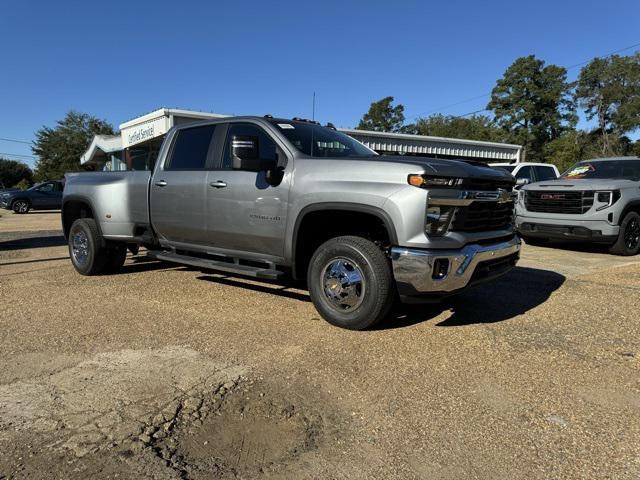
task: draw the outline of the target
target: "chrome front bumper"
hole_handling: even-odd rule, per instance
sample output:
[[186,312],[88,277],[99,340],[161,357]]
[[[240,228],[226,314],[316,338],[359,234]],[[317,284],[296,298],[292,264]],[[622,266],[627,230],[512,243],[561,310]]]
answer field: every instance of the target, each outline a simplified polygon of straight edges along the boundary
[[[459,250],[426,250],[397,247],[392,248],[391,255],[394,275],[400,295],[404,299],[421,295],[444,296],[465,288],[471,283],[503,274],[514,266],[519,256],[521,241],[516,235],[510,240],[488,245],[470,244]],[[436,266],[442,269],[442,263],[448,261],[446,272],[433,272]],[[481,272],[476,272],[477,268],[481,263],[485,269]],[[482,274],[478,275],[474,277],[474,273]]]

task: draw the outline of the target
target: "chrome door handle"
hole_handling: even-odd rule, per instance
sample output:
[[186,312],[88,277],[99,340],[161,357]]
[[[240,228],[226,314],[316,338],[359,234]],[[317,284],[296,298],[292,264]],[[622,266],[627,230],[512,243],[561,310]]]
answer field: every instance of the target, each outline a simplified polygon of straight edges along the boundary
[[167,186],[167,182],[163,180],[162,180],[155,182],[155,185],[162,187]]
[[210,185],[211,187],[218,188],[223,188],[227,186],[227,184],[223,181],[217,180],[219,181],[211,182]]

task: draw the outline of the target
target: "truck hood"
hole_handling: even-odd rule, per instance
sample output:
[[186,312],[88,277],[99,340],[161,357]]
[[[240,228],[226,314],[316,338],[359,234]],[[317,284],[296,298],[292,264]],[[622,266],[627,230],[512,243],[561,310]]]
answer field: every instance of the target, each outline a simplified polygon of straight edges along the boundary
[[371,161],[391,163],[396,163],[408,165],[414,165],[418,169],[422,169],[427,175],[462,178],[470,178],[482,180],[508,182],[515,185],[515,180],[513,176],[504,170],[492,168],[485,164],[471,161],[434,159],[421,157],[401,156],[381,156],[365,159]]
[[573,190],[579,191],[586,190],[614,190],[634,187],[638,186],[639,182],[635,182],[631,180],[619,179],[560,179],[540,182],[524,186],[522,190],[548,190],[557,189],[570,191]]

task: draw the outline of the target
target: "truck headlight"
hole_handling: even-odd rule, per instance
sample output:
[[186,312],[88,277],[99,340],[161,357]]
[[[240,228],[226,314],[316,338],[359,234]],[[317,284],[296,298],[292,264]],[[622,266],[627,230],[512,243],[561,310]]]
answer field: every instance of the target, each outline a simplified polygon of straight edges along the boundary
[[433,187],[442,188],[455,188],[461,185],[464,179],[451,177],[442,177],[423,175],[418,175],[414,174],[408,176],[408,183],[413,186],[425,188]]
[[605,209],[613,205],[621,196],[620,191],[616,190],[611,191],[602,191],[596,192],[596,200],[598,205],[596,209],[598,211]]
[[454,208],[456,207],[442,206],[433,206],[427,208],[426,223],[425,231],[428,235],[435,236],[441,236],[447,233],[451,221],[453,216]]

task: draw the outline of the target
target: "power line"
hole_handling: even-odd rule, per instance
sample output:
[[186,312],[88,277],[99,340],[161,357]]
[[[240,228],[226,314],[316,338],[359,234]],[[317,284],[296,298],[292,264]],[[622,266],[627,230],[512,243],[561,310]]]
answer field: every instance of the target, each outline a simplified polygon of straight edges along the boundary
[[38,157],[32,155],[16,154],[4,152],[0,152],[0,156],[2,155],[6,156],[17,157],[28,158],[37,159]]
[[[629,50],[633,48],[638,47],[640,46],[640,43],[636,43],[636,44],[626,47],[620,49],[609,53],[605,55],[603,56],[605,57],[594,57],[597,58],[606,58],[621,52]],[[593,59],[590,59],[570,66],[565,68],[568,70],[584,65],[590,62]]]
[[[491,92],[484,94],[450,104],[427,112],[420,113],[408,118],[411,119],[416,119],[423,115],[429,115],[455,106],[473,101],[478,99],[487,97],[491,95]],[[640,42],[611,52],[601,57],[594,57],[597,58],[605,58],[640,46]],[[584,61],[569,66],[565,69],[570,70],[589,63],[592,59]],[[477,113],[487,111],[486,107],[485,109],[479,110],[461,115],[455,116],[455,118],[463,117]]]
[[453,116],[453,118],[461,118],[472,115],[487,111],[489,110],[485,108],[485,109],[476,110],[471,112],[467,113],[461,115]]
[[5,138],[0,137],[1,142],[2,141],[5,141],[24,144],[31,145],[34,143],[30,141],[19,140],[15,139]]
[[483,94],[474,97],[451,104],[426,112],[420,113],[410,117],[412,119],[417,118],[422,115],[429,115],[451,107],[470,102],[487,96],[487,94]]

